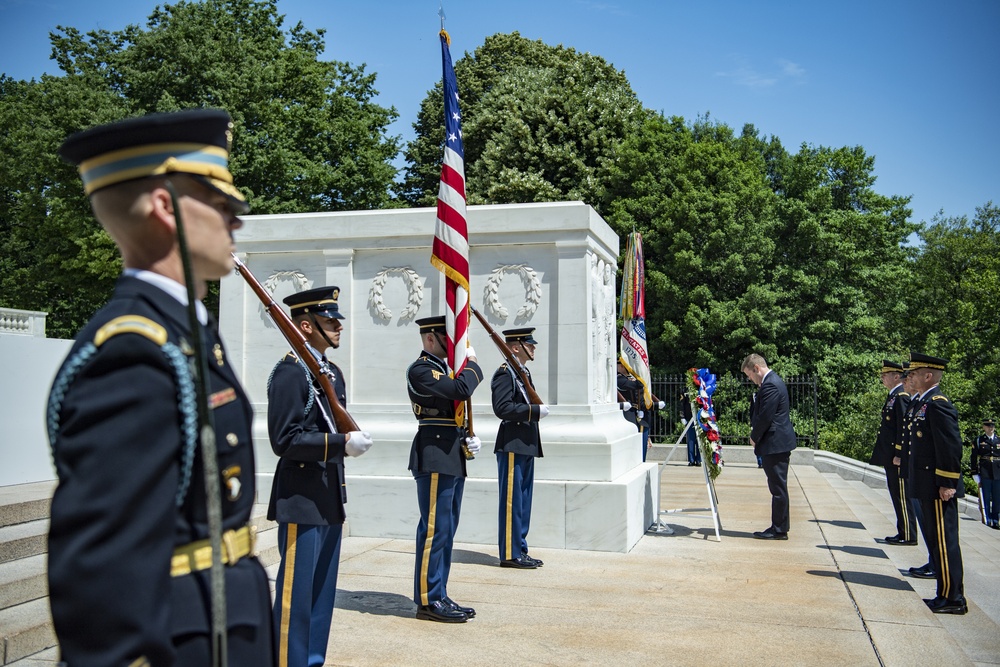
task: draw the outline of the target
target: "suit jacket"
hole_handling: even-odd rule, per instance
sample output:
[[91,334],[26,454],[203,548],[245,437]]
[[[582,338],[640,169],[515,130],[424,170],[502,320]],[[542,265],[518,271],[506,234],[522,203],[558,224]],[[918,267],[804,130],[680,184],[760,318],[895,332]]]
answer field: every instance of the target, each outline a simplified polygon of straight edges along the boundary
[[[494,414],[502,420],[499,426],[494,453],[506,452],[537,457],[543,456],[539,430],[540,406],[530,404],[520,380],[506,362],[498,368],[491,381],[492,403]],[[527,380],[531,382],[530,372],[526,370]]]
[[422,352],[419,358],[411,364],[406,373],[408,393],[419,427],[411,446],[409,469],[414,473],[437,473],[466,477],[466,460],[462,450],[463,439],[468,435],[466,429],[455,426],[454,402],[469,399],[484,377],[477,363],[469,360],[462,371],[454,378],[449,377],[446,362],[427,352]]
[[894,457],[899,455],[903,438],[904,416],[909,405],[909,394],[902,390],[902,384],[890,390],[881,412],[881,422],[875,445],[869,462],[873,465],[885,467],[891,465]]
[[962,442],[958,424],[957,409],[935,386],[922,395],[913,408],[910,431],[911,441],[908,473],[910,481],[909,490],[911,497],[921,500],[939,500],[939,487],[956,488],[956,497],[964,497],[964,485],[961,479]]
[[[192,371],[193,343],[185,306],[160,288],[135,277],[121,276],[109,303],[84,326],[55,380],[49,399],[49,435],[59,482],[52,501],[48,551],[49,592],[52,617],[64,660],[71,665],[122,665],[144,656],[154,665],[175,664],[172,638],[210,631],[209,570],[171,578],[171,557],[176,546],[209,538]],[[252,408],[212,326],[202,326],[201,333],[208,358],[208,388],[218,452],[224,530],[236,529],[248,523],[255,498],[255,462],[251,437]],[[271,632],[267,575],[255,558],[244,558],[225,569],[229,627],[255,625],[260,632]],[[260,664],[270,664],[270,656],[261,656]]]
[[[279,458],[273,482],[267,518],[285,523],[320,525],[342,524],[345,519],[346,492],[344,463],[347,434],[336,433],[326,418],[333,419],[325,394],[316,384],[306,367],[296,355],[289,353],[275,366],[268,383],[268,429],[272,449]],[[333,373],[333,386],[341,405],[346,405],[346,389],[342,371],[329,361],[325,361]]]
[[984,433],[979,435],[973,444],[970,459],[970,467],[972,474],[980,474],[982,478],[1000,480],[1000,436],[995,432],[991,438]]
[[789,452],[796,448],[796,438],[789,414],[789,399],[785,382],[773,371],[769,371],[752,400],[750,416],[751,426],[751,438],[754,442],[754,453],[759,456]]

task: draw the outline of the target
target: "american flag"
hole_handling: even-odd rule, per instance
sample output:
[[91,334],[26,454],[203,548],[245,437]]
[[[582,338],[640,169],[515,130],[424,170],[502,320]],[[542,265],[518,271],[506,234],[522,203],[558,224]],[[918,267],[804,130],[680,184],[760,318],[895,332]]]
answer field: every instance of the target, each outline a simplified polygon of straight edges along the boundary
[[[458,374],[466,365],[470,316],[469,303],[469,249],[466,214],[464,159],[457,84],[449,49],[450,37],[443,28],[440,33],[443,63],[443,87],[446,136],[437,204],[437,215],[431,263],[446,276],[446,324],[448,343],[448,364],[454,374]],[[464,417],[459,402],[456,406],[456,421],[460,423]]]

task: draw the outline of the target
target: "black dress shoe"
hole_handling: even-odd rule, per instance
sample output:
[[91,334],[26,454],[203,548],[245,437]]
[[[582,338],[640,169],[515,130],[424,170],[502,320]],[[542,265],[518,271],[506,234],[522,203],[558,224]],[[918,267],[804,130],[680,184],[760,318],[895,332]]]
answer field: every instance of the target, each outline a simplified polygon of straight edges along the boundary
[[447,604],[444,600],[439,600],[427,605],[420,605],[416,613],[416,619],[453,623],[463,623],[467,621],[468,617],[465,613],[461,612]]
[[523,569],[535,569],[539,566],[532,560],[528,560],[521,556],[515,559],[501,560],[499,565],[503,567]]
[[916,545],[918,540],[914,539],[910,540],[906,540],[901,536],[896,536],[886,537],[884,541],[889,544],[902,545]]
[[918,567],[913,567],[909,568],[909,574],[914,577],[928,579],[936,578],[936,573],[930,564],[925,564],[924,566]]
[[963,599],[953,600],[948,600],[944,598],[936,598],[930,601],[925,600],[933,613],[963,615],[968,612],[967,602]]
[[533,562],[537,566],[543,566],[544,564],[542,560],[531,557],[526,553],[521,554],[521,559],[529,562]]
[[764,531],[754,532],[753,536],[758,539],[771,540],[788,540],[787,532],[779,532],[771,528]]
[[474,608],[461,606],[449,597],[446,596],[442,601],[453,609],[465,614],[468,618],[472,618],[476,616],[476,612]]

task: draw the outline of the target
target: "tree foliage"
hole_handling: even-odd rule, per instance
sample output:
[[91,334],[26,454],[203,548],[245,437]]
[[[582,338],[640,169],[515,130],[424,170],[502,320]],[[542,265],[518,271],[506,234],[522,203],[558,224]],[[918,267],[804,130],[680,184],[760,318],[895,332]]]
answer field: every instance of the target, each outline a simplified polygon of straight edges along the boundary
[[[617,146],[637,126],[643,111],[624,74],[598,56],[524,39],[516,32],[489,36],[483,45],[454,63],[461,99],[468,199],[470,203],[498,203],[577,200],[599,205],[597,171],[611,159]],[[412,205],[432,205],[436,199],[444,141],[442,90],[440,83],[424,97],[415,127],[416,137],[405,150],[407,165],[399,192]]]
[[0,229],[10,241],[0,252],[2,305],[49,311],[49,335],[69,337],[107,297],[121,266],[110,240],[93,220],[74,169],[56,158],[57,147],[71,132],[129,116],[203,106],[227,108],[235,120],[231,170],[256,214],[393,207],[389,188],[396,174],[391,162],[399,151],[399,139],[386,133],[397,112],[373,103],[375,75],[343,62],[321,61],[324,30],[309,31],[299,23],[286,31],[275,0],[184,0],[155,8],[145,27],[131,25],[116,33],[102,30],[82,34],[73,27],[60,27],[52,35],[53,57],[65,75],[28,82],[0,79],[0,201],[8,204],[0,214]]

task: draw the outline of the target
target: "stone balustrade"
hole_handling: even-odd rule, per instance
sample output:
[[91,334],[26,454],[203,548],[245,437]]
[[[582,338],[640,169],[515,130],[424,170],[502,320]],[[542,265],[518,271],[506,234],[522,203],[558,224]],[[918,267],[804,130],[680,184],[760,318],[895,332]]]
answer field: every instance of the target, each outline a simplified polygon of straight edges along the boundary
[[0,334],[14,334],[44,338],[47,312],[29,311],[7,308],[0,308]]

